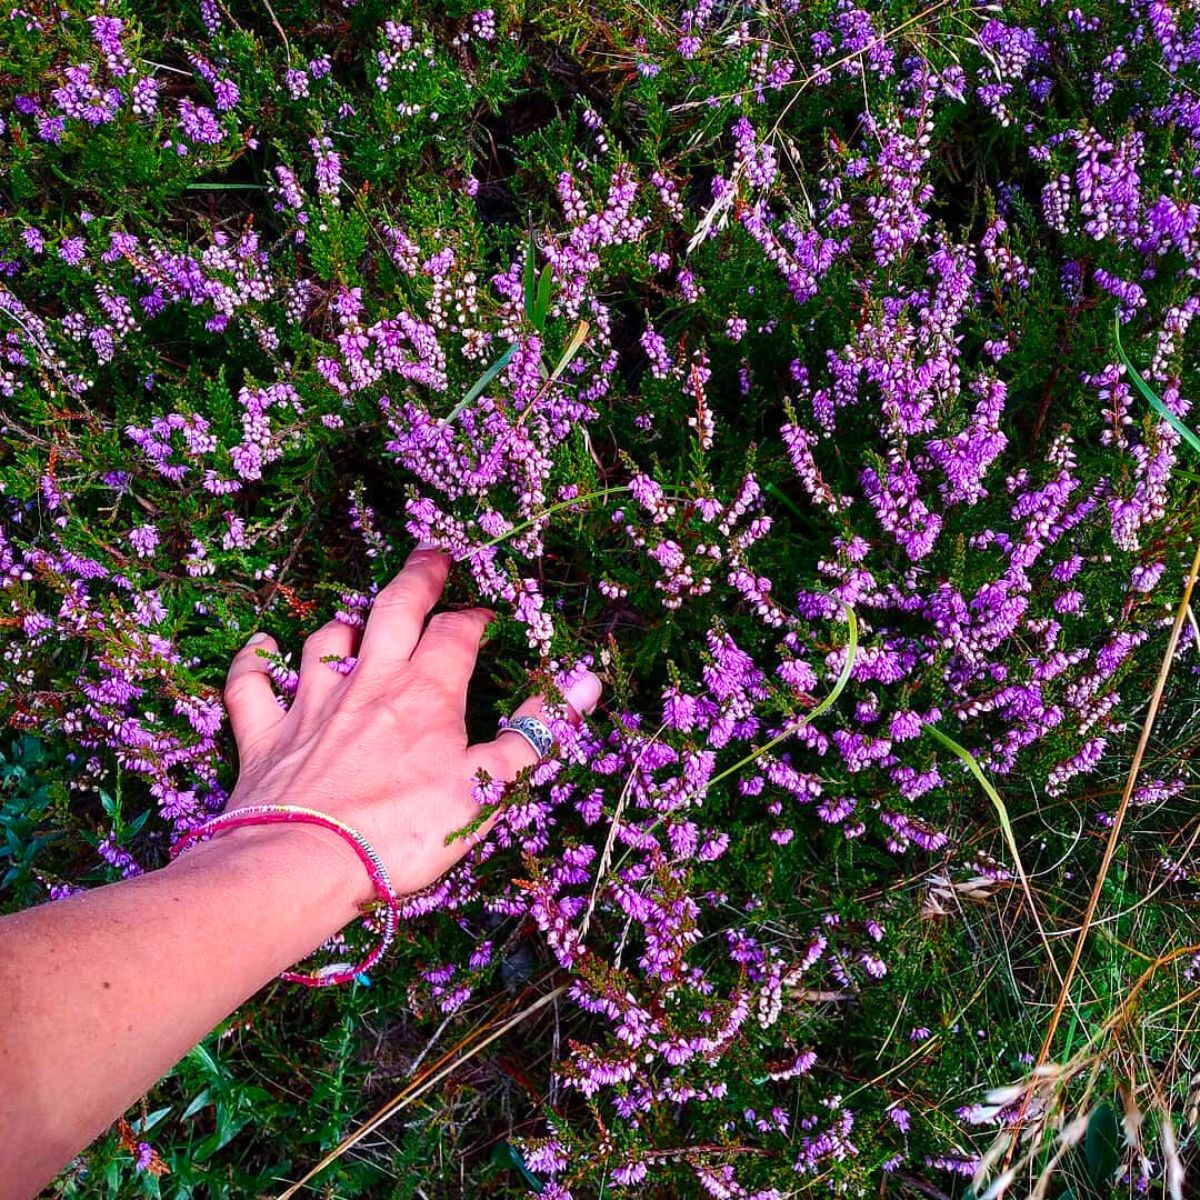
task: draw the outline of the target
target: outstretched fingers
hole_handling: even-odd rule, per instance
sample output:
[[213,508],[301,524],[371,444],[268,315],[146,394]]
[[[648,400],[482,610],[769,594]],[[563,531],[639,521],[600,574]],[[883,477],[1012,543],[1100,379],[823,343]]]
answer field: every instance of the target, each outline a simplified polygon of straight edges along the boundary
[[440,598],[449,570],[449,557],[435,548],[418,546],[409,556],[400,573],[376,596],[362,639],[359,655],[363,669],[369,672],[391,672],[407,663],[420,641],[426,618]]

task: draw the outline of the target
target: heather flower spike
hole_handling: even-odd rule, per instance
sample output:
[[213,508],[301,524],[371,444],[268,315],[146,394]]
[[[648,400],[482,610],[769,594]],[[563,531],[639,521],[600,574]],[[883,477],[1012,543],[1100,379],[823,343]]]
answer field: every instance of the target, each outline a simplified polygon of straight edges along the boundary
[[[654,1193],[773,1200],[812,1184],[846,1195],[887,1190],[1035,1192],[1043,1165],[1070,1171],[1096,1089],[1177,1097],[1154,1073],[1183,1052],[1169,1021],[1129,1029],[1135,1011],[1173,1012],[1200,972],[1182,898],[1198,871],[1187,833],[1195,637],[1174,652],[1160,745],[1121,813],[1114,798],[1195,536],[1195,346],[1200,264],[1200,13],[1177,0],[988,6],[650,0],[624,21],[580,5],[445,11],[344,0],[339,19],[236,21],[213,0],[182,22],[164,6],[16,6],[0,22],[0,168],[8,207],[0,224],[0,695],[5,887],[24,905],[157,867],[168,842],[222,809],[237,775],[220,690],[227,658],[258,628],[280,709],[294,702],[302,640],[329,619],[357,633],[411,545],[435,546],[454,562],[446,600],[495,611],[464,719],[473,738],[530,691],[558,699],[599,675],[605,699],[579,726],[549,706],[555,749],[509,786],[480,776],[462,865],[404,904],[405,944],[370,976],[371,997],[435,1050],[413,1070],[436,1129],[465,1128],[461,1157],[426,1189],[527,1187],[547,1198]],[[1027,1014],[1052,1008],[1059,984],[1046,946],[1073,927],[1118,825],[1126,904],[1091,995],[1131,979],[1138,1004],[1119,999],[1040,1075]],[[346,1096],[406,1050],[388,1026],[359,1037],[361,989],[307,1013],[297,1049],[335,1028]],[[1122,1187],[1169,1191],[1189,1145],[1150,1110],[1119,1150]],[[110,1138],[71,1172],[192,1167],[166,1119],[123,1150]],[[300,1162],[291,1122],[261,1097],[247,1107],[265,1160]],[[279,1066],[261,1031],[279,1026],[269,993],[234,1020],[248,1067]],[[330,1187],[369,1189],[395,1173],[389,1154],[328,1167]],[[432,1176],[442,1163],[418,1122],[406,1147]],[[515,1132],[500,1164],[470,1138],[499,1126]],[[471,1122],[431,1080],[470,1079]],[[232,1178],[245,1168],[231,1142],[208,1160]],[[357,654],[336,654],[321,679],[358,671]],[[181,1087],[209,1088],[185,1059]],[[463,1054],[438,1068],[439,1039]]]

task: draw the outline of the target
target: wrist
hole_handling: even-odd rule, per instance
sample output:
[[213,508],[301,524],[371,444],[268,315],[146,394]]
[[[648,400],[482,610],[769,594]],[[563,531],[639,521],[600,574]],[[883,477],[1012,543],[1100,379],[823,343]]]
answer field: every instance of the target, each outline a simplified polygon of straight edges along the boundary
[[186,849],[166,868],[171,871],[194,870],[226,872],[234,877],[253,877],[256,892],[278,897],[279,903],[295,914],[297,921],[312,927],[322,940],[351,922],[360,914],[360,906],[374,898],[372,883],[355,853],[335,832],[306,824],[261,824],[214,830],[211,837]]

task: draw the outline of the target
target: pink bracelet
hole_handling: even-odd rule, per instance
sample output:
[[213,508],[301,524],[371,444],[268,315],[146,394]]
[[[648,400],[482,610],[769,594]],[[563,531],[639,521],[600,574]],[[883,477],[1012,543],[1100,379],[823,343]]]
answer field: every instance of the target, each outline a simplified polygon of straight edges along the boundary
[[180,837],[170,849],[169,856],[173,860],[183,851],[215,833],[241,826],[282,823],[304,823],[318,826],[336,833],[352,847],[366,869],[380,903],[384,908],[380,941],[359,964],[333,963],[310,973],[289,971],[282,974],[284,980],[312,987],[334,986],[363,977],[382,957],[394,940],[399,920],[399,898],[392,886],[388,872],[377,853],[363,835],[350,826],[320,811],[289,805],[253,805],[221,813]]

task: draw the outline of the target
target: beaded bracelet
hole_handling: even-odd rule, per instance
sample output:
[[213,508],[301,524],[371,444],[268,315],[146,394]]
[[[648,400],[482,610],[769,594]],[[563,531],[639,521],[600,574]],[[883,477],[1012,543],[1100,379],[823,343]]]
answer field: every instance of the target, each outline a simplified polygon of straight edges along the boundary
[[366,869],[383,910],[382,929],[379,942],[359,964],[334,963],[311,972],[286,971],[280,977],[285,980],[311,987],[332,986],[357,980],[366,982],[366,973],[380,960],[395,938],[399,919],[399,897],[393,888],[387,871],[377,853],[363,835],[350,826],[320,811],[289,805],[253,805],[221,813],[181,836],[169,850],[172,861],[184,850],[217,832],[242,826],[283,823],[301,823],[319,826],[337,834],[352,847]]

